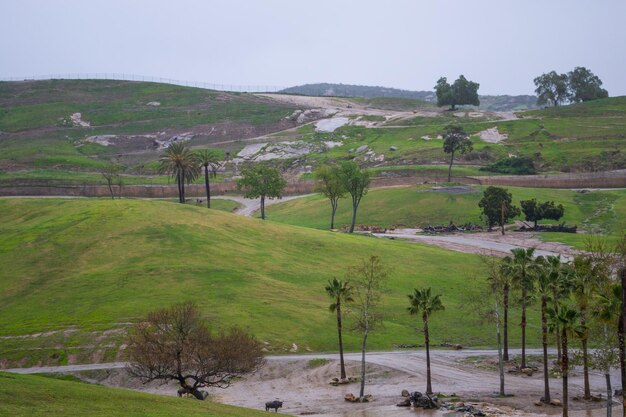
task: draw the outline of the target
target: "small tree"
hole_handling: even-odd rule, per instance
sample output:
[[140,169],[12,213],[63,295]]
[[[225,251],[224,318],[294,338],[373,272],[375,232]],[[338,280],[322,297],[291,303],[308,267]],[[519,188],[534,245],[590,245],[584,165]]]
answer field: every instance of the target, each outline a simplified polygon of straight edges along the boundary
[[448,175],[448,182],[451,182],[451,171],[455,154],[464,154],[471,151],[473,149],[473,145],[468,135],[461,126],[453,125],[446,126],[446,131],[443,136],[443,148],[444,152],[450,155],[450,159]]
[[555,107],[567,100],[569,96],[568,87],[568,78],[566,74],[558,74],[554,71],[553,71],[534,78],[534,83],[536,87],[535,91],[537,95],[537,105],[551,105]]
[[411,304],[408,310],[411,315],[416,315],[421,312],[423,323],[423,330],[426,350],[427,370],[427,380],[426,395],[432,395],[431,374],[429,342],[429,334],[428,321],[430,316],[436,311],[444,310],[444,306],[441,302],[440,295],[431,295],[431,288],[424,288],[422,289],[414,289],[414,293],[408,295]]
[[116,196],[112,187],[122,181],[119,174],[121,170],[121,166],[114,164],[108,164],[101,170],[100,174],[105,180],[107,184],[112,200]]
[[344,196],[346,192],[345,185],[341,178],[340,168],[336,166],[321,165],[315,170],[314,175],[315,179],[318,180],[315,190],[319,192],[328,198],[331,204],[331,216],[330,229],[334,229],[334,221],[336,212],[338,205],[338,200]]
[[200,316],[198,308],[192,303],[187,302],[150,313],[147,318],[133,327],[128,342],[129,364],[127,368],[130,374],[146,383],[152,381],[176,381],[181,387],[179,395],[185,393],[194,395],[197,399],[205,399],[207,395],[199,390],[203,387],[212,387],[227,388],[233,380],[257,369],[264,363],[260,343],[250,334],[241,329],[234,327],[229,330],[215,334],[210,331],[207,324]]
[[506,189],[492,186],[490,186],[484,191],[483,196],[478,205],[482,210],[481,217],[487,222],[490,232],[495,224],[500,224],[502,235],[505,235],[504,226],[507,222],[520,214],[520,210],[512,204],[512,195]]
[[282,198],[282,193],[287,184],[285,180],[277,169],[264,164],[260,164],[242,169],[241,177],[237,182],[238,189],[245,189],[244,198],[260,198],[261,219],[265,220],[265,198]]
[[570,100],[574,102],[584,102],[608,97],[608,91],[602,88],[602,82],[599,77],[594,74],[588,69],[584,67],[576,67],[575,69],[567,74],[568,84],[570,96]]
[[200,165],[204,168],[205,186],[207,198],[207,208],[211,208],[210,202],[211,198],[211,194],[209,176],[211,175],[215,178],[217,175],[217,170],[220,166],[220,161],[224,158],[224,154],[221,150],[215,149],[204,149],[196,152],[196,157]]
[[354,300],[352,305],[356,319],[356,328],[362,335],[361,354],[362,352],[361,365],[361,381],[359,398],[362,402],[364,396],[365,378],[365,360],[366,346],[369,333],[377,327],[382,321],[382,313],[380,312],[381,296],[387,281],[389,273],[387,269],[383,265],[379,257],[373,255],[363,261],[349,272],[350,280],[352,282],[354,290]]
[[558,221],[564,214],[564,208],[562,204],[557,205],[552,201],[540,203],[535,199],[519,201],[526,221],[531,221],[534,223],[534,227],[536,230],[538,221],[545,219],[549,219]]
[[342,303],[346,302],[348,303],[354,301],[352,297],[352,288],[347,281],[340,281],[335,278],[331,281],[328,281],[328,284],[325,288],[326,294],[334,301],[330,304],[329,308],[331,312],[336,312],[340,358],[340,376],[342,380],[346,379],[345,365],[343,352],[342,331],[342,324],[341,307]]
[[340,164],[339,171],[338,173],[344,188],[350,194],[352,202],[352,220],[349,232],[353,233],[355,225],[357,212],[358,207],[363,196],[367,194],[370,181],[370,176],[368,172],[361,170],[357,164],[353,161],[345,161]]
[[451,85],[450,85],[445,77],[440,78],[435,86],[435,90],[437,97],[437,105],[441,107],[446,105],[450,105],[451,110],[455,110],[457,105],[470,105],[479,106],[480,104],[479,97],[477,92],[479,88],[479,84],[468,80],[461,74],[458,79]]

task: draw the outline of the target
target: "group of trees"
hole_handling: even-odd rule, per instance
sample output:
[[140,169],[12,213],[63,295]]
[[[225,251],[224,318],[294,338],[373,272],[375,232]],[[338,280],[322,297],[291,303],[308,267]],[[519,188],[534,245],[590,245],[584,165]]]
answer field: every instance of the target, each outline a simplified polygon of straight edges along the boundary
[[536,87],[535,91],[537,95],[537,104],[542,105],[556,106],[566,102],[583,102],[608,97],[608,91],[602,88],[602,82],[599,77],[594,74],[588,69],[584,67],[577,67],[566,74],[560,74],[554,71],[540,75],[533,80]]
[[479,84],[468,80],[461,74],[458,79],[452,84],[449,84],[446,77],[441,77],[437,82],[434,88],[437,96],[437,105],[440,107],[449,105],[451,110],[455,109],[457,105],[470,105],[479,106],[480,104],[478,93]]
[[560,204],[556,205],[553,201],[539,202],[535,199],[525,200],[519,202],[523,209],[521,210],[512,203],[512,194],[503,188],[490,186],[483,192],[483,196],[478,204],[481,211],[481,216],[486,222],[490,231],[494,226],[499,225],[501,229],[501,232],[504,236],[504,227],[506,223],[518,216],[523,212],[525,216],[525,220],[533,222],[536,229],[537,222],[544,219],[559,220],[564,214],[564,207]]
[[[526,346],[527,308],[531,300],[538,300],[540,305],[543,358],[544,389],[543,402],[550,402],[548,347],[552,337],[557,349],[557,364],[560,369],[563,387],[563,416],[568,416],[568,376],[572,359],[571,348],[575,340],[580,342],[580,350],[575,356],[583,367],[584,399],[590,399],[589,371],[591,367],[603,371],[607,383],[608,407],[612,405],[612,393],[609,369],[618,365],[618,350],[623,360],[624,342],[624,333],[622,305],[622,285],[612,279],[613,271],[618,270],[622,280],[626,279],[622,257],[614,254],[624,254],[623,242],[617,251],[611,251],[603,241],[590,239],[585,254],[576,255],[571,261],[564,262],[559,256],[535,256],[534,249],[513,249],[511,255],[499,261],[485,258],[489,273],[488,279],[494,296],[495,315],[499,333],[500,323],[504,330],[503,352],[500,363],[501,375],[501,394],[504,395],[503,361],[509,360],[509,316],[510,298],[519,296],[521,307],[521,341],[522,351],[520,368],[527,367]],[[589,340],[592,334],[598,335],[600,348],[593,352],[588,349]],[[498,314],[501,306],[503,310],[503,315]],[[500,349],[500,336],[497,342]]]
[[158,171],[161,174],[169,175],[175,178],[178,189],[179,202],[185,204],[185,185],[191,184],[200,174],[202,169],[204,170],[206,194],[207,196],[207,207],[210,208],[210,203],[211,194],[209,176],[215,177],[224,157],[224,153],[220,150],[216,149],[205,149],[194,152],[184,143],[178,142],[174,142],[167,147],[164,154],[160,156]]
[[357,211],[362,198],[367,194],[370,182],[370,176],[368,172],[363,170],[353,161],[344,161],[336,165],[322,165],[317,168],[314,174],[317,181],[316,190],[328,198],[331,204],[331,217],[330,228],[334,230],[334,220],[339,200],[347,194],[350,195],[352,206],[352,218],[349,230],[351,234],[354,230],[356,221]]
[[[336,313],[339,345],[340,363],[340,375],[342,380],[346,380],[346,374],[344,360],[342,334],[342,320],[341,307],[346,304],[350,307],[354,323],[353,329],[362,335],[361,351],[360,400],[364,399],[365,379],[366,347],[369,334],[382,323],[381,297],[386,287],[390,272],[378,256],[370,256],[354,267],[349,269],[346,280],[342,281],[335,278],[329,281],[325,289],[332,302],[329,307],[330,311]],[[444,309],[440,296],[432,294],[431,288],[415,289],[412,294],[408,294],[409,302],[408,312],[412,315],[421,315],[423,326],[424,341],[426,349],[427,367],[426,395],[432,394],[428,320],[433,313]]]

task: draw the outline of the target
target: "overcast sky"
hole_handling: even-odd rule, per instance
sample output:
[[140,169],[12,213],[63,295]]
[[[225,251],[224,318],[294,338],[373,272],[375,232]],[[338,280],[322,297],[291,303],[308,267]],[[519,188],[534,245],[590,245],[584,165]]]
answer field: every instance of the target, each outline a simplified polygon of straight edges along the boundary
[[440,75],[453,80],[460,74],[480,84],[480,94],[533,94],[533,77],[551,70],[566,72],[577,66],[586,66],[602,79],[611,96],[626,95],[626,0],[521,0],[517,1],[417,0],[350,1],[334,0],[257,0],[193,1],[189,0],[117,1],[0,0],[0,78],[58,73],[129,73],[222,84],[291,86],[304,83],[325,82],[386,86],[415,90],[431,90]]

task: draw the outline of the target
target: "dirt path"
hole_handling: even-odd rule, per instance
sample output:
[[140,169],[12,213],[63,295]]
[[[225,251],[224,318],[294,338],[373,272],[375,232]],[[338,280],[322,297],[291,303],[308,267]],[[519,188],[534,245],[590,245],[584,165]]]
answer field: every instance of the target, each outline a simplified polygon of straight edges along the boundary
[[[314,415],[330,417],[340,417],[416,416],[414,410],[397,408],[395,404],[401,400],[400,392],[404,389],[423,392],[425,385],[425,351],[370,352],[366,355],[368,365],[366,391],[374,396],[375,402],[367,404],[352,404],[344,401],[343,397],[347,392],[358,394],[359,384],[355,383],[336,387],[330,386],[327,381],[338,374],[338,354],[318,354],[275,356],[267,356],[267,364],[256,374],[236,382],[227,390],[212,390],[215,399],[223,403],[258,409],[267,401],[278,399],[285,401],[282,413],[293,415]],[[433,387],[435,391],[450,395],[455,394],[466,400],[473,399],[482,408],[494,407],[507,416],[560,415],[560,408],[533,405],[543,393],[543,377],[540,371],[531,377],[506,374],[506,391],[515,396],[502,399],[493,398],[492,394],[498,390],[498,377],[495,371],[479,369],[466,360],[487,356],[494,358],[497,354],[495,350],[436,350],[431,352]],[[10,372],[30,373],[37,372],[70,372],[109,369],[98,377],[91,371],[86,379],[106,385],[140,390],[165,395],[175,395],[176,390],[174,385],[143,384],[131,378],[122,370],[124,363],[81,365],[10,370]],[[572,416],[601,416],[605,414],[598,403],[587,403],[571,400]],[[582,373],[576,370],[570,375],[570,395],[574,398],[582,393]],[[347,353],[346,357],[348,374],[356,376],[359,370],[360,353]],[[604,392],[604,380],[601,375],[591,374],[591,390],[597,394]],[[550,386],[553,397],[560,398],[561,380],[551,379]],[[419,415],[444,416],[441,412],[420,412]],[[540,355],[540,349],[528,349],[528,355]],[[611,375],[616,386],[619,377],[617,370]],[[520,351],[515,349],[510,352],[516,356]]]
[[394,239],[401,238],[417,243],[423,243],[437,246],[447,249],[461,252],[500,256],[509,255],[512,248],[536,248],[535,255],[540,256],[560,255],[565,260],[571,260],[577,251],[566,245],[556,242],[545,242],[536,237],[535,233],[527,232],[509,232],[503,236],[499,231],[468,234],[430,235],[416,235],[417,229],[397,229],[386,233],[374,233],[374,236]]
[[[222,195],[220,196],[213,196],[212,199],[219,199],[230,200],[238,202],[241,206],[234,211],[234,213],[249,217],[253,216],[256,212],[260,210],[260,198],[255,199],[251,199],[245,198],[241,196],[228,196]],[[312,194],[306,194],[304,195],[286,196],[279,199],[266,199],[265,203],[265,207],[267,207],[279,203],[291,200],[293,199],[305,197]]]

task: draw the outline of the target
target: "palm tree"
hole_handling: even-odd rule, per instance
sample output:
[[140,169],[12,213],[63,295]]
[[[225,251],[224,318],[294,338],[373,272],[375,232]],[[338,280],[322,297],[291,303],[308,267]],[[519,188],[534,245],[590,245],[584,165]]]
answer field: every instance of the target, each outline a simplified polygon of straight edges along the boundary
[[328,284],[325,288],[327,295],[334,300],[329,306],[329,310],[332,312],[336,312],[337,318],[337,323],[340,358],[340,364],[341,380],[346,379],[346,375],[343,351],[342,334],[341,306],[342,302],[353,302],[352,293],[352,288],[348,281],[341,281],[334,278],[332,281],[328,280]]
[[533,272],[536,268],[534,258],[533,260],[535,248],[516,248],[511,250],[513,255],[508,264],[508,269],[516,286],[520,288],[522,292],[522,313],[520,325],[522,332],[522,349],[521,368],[526,368],[526,334],[527,318],[526,314],[528,298],[528,292],[533,290]]
[[159,174],[166,174],[175,177],[177,182],[179,198],[179,203],[185,203],[185,183],[191,183],[198,175],[199,171],[196,162],[196,157],[184,143],[176,142],[169,145],[165,152],[159,159],[160,163],[158,170]]
[[444,310],[444,306],[441,302],[440,295],[431,295],[431,288],[425,288],[421,289],[414,289],[414,293],[408,295],[411,304],[408,310],[412,316],[421,313],[424,326],[423,332],[425,341],[427,365],[427,382],[426,395],[432,395],[430,358],[429,346],[428,318],[436,311]]
[[220,161],[223,157],[222,151],[215,149],[204,149],[197,152],[196,155],[197,160],[202,167],[204,167],[205,186],[207,198],[207,208],[210,208],[210,201],[211,195],[209,177],[209,169],[214,178],[217,174],[217,170],[220,166]]
[[560,261],[560,257],[556,256],[550,256],[546,258],[538,257],[536,261],[539,267],[536,276],[536,287],[541,297],[541,313],[542,335],[543,357],[544,379],[544,393],[543,402],[550,403],[549,375],[548,360],[548,334],[547,311],[547,305],[549,300],[552,295],[553,291],[554,280],[558,277],[558,271],[555,275],[553,268],[553,264]]
[[499,270],[487,277],[493,291],[502,291],[503,317],[503,361],[509,361],[508,342],[508,320],[509,300],[509,296],[512,282],[510,272],[507,268],[506,259],[505,257],[505,263],[500,266]]
[[550,310],[551,322],[551,327],[554,327],[557,322],[561,330],[562,356],[561,365],[563,389],[563,396],[562,407],[563,410],[562,417],[568,417],[568,376],[569,366],[568,343],[568,337],[574,336],[578,336],[585,331],[580,324],[580,315],[577,311],[566,305],[560,307],[560,308],[557,314],[554,310]]

